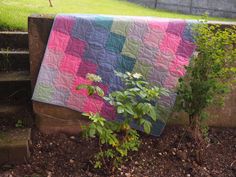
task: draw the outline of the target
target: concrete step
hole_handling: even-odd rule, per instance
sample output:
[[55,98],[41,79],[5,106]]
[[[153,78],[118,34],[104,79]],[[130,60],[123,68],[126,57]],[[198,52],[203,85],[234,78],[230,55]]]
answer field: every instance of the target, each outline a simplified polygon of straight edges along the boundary
[[8,49],[6,48],[15,49],[28,49],[28,32],[24,32],[10,31],[1,31],[0,34],[0,49],[3,48]]
[[16,71],[27,70],[29,71],[30,64],[29,63],[29,52],[25,50],[21,51],[7,50],[1,50],[0,53],[0,71]]
[[14,71],[10,72],[0,72],[0,82],[17,82],[26,81],[30,81],[30,76],[29,71]]
[[19,164],[27,162],[30,156],[31,133],[31,129],[27,128],[25,129],[17,129],[9,130],[5,132],[1,132],[0,137],[0,165],[11,164]]

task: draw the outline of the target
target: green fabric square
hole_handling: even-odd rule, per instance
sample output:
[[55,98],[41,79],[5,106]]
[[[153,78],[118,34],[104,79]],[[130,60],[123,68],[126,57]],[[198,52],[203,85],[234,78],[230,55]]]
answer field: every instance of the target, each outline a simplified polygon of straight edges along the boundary
[[126,21],[118,20],[119,21],[114,21],[111,28],[111,32],[124,36],[127,36],[129,29],[131,25],[131,23]]
[[43,83],[38,83],[35,88],[34,95],[33,97],[38,99],[39,100],[47,102],[50,102],[52,98],[53,94],[55,90],[53,87],[53,86]]
[[116,53],[120,53],[122,51],[125,41],[125,37],[111,32],[106,43],[105,47],[106,49]]
[[140,62],[142,61],[137,60],[134,66],[133,71],[135,73],[140,73],[145,77],[143,78],[147,78],[151,70],[152,67],[153,69],[153,66],[149,65],[151,64]]
[[141,46],[141,42],[137,40],[130,38],[126,38],[126,40],[122,51],[122,55],[123,55],[127,56],[131,58],[137,59],[137,58],[139,51],[139,50]]

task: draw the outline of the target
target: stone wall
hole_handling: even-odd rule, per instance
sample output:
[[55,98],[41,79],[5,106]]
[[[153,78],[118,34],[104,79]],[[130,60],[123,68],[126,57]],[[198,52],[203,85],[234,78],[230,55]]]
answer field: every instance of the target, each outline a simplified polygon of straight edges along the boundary
[[131,2],[132,2],[149,7],[154,8],[164,9],[168,10],[190,14],[203,15],[201,14],[207,13],[211,16],[226,17],[232,18],[236,18],[236,0],[127,0]]

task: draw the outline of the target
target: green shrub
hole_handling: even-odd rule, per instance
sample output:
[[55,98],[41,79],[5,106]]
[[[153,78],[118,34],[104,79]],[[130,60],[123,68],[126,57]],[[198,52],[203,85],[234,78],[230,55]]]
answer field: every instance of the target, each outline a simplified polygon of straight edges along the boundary
[[179,85],[177,93],[177,107],[187,113],[189,118],[190,126],[190,131],[194,140],[198,145],[204,143],[203,137],[203,133],[206,134],[206,132],[201,132],[201,127],[206,127],[203,125],[203,120],[207,119],[206,109],[212,104],[223,103],[223,99],[225,95],[229,92],[232,84],[236,77],[235,72],[236,74],[236,27],[234,26],[223,29],[222,26],[217,25],[207,24],[204,22],[199,24],[194,27],[195,36],[195,40],[197,47],[196,53],[194,55],[189,66],[187,68],[187,75],[179,79]]
[[[116,72],[116,75],[120,77],[124,81],[125,89],[121,91],[116,91],[111,93],[107,96],[104,96],[104,91],[100,87],[91,85],[79,85],[76,89],[87,89],[89,95],[97,94],[110,104],[116,108],[118,114],[123,117],[124,120],[121,122],[112,121],[108,121],[104,118],[98,113],[84,113],[83,115],[87,116],[91,121],[90,125],[84,127],[84,133],[87,138],[91,138],[98,137],[99,141],[99,145],[100,151],[95,155],[94,160],[95,158],[94,167],[96,168],[100,168],[104,167],[107,171],[113,170],[121,165],[124,160],[127,159],[128,153],[134,151],[138,151],[140,143],[139,135],[137,131],[130,127],[130,123],[134,122],[143,128],[144,132],[148,134],[150,133],[152,126],[152,122],[156,121],[158,117],[158,112],[157,99],[162,95],[167,95],[167,91],[164,89],[155,86],[151,86],[148,82],[145,81],[142,75],[137,73],[133,74],[128,72],[124,74]],[[101,82],[101,78],[99,76],[92,74],[88,74],[86,78],[94,82]]]

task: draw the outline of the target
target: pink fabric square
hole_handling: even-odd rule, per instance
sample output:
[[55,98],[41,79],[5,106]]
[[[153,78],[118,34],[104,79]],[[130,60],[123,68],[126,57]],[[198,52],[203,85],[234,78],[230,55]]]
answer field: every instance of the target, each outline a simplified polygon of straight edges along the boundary
[[79,85],[83,84],[90,85],[93,83],[87,79],[80,77],[76,77],[75,76],[74,81],[71,88],[72,93],[78,94],[86,96],[88,96],[87,90],[85,89],[78,90],[76,89]]
[[177,77],[181,77],[184,76],[184,75],[186,71],[185,67],[183,66],[188,66],[189,64],[189,60],[186,58],[180,56],[176,56],[176,57],[171,63],[169,67],[169,70],[172,75]]
[[91,97],[88,97],[85,101],[83,109],[83,112],[89,112],[96,113],[101,111],[103,104],[104,106],[104,101],[101,99],[95,99]]
[[176,53],[178,49],[179,45],[181,41],[181,38],[180,37],[173,34],[167,33],[166,33],[160,45],[160,49],[165,51],[166,50],[170,50],[174,53]]
[[70,73],[74,75],[76,75],[77,72],[80,64],[82,62],[81,58],[70,55],[66,54],[68,55],[65,55],[60,64],[60,65],[59,69],[63,72]]
[[77,94],[71,94],[67,101],[66,100],[66,105],[71,108],[75,110],[77,110],[81,112],[83,112],[83,109],[84,101],[87,99],[86,96]]
[[159,30],[155,30],[157,31],[151,31],[147,32],[144,36],[144,43],[152,47],[159,48],[159,45],[163,38],[164,34],[164,33]]
[[160,30],[164,32],[167,30],[169,22],[167,19],[161,20],[161,19],[157,21],[153,21],[155,20],[149,22],[148,24],[150,29],[153,30],[159,29]]
[[91,73],[96,74],[97,69],[97,65],[91,62],[85,61],[83,60],[80,65],[77,72],[77,75],[85,78],[88,73]]
[[50,37],[48,43],[47,48],[56,50],[57,51],[63,51],[61,52],[65,51],[65,50],[67,47],[70,37],[70,36],[60,32],[55,31],[51,31]]

